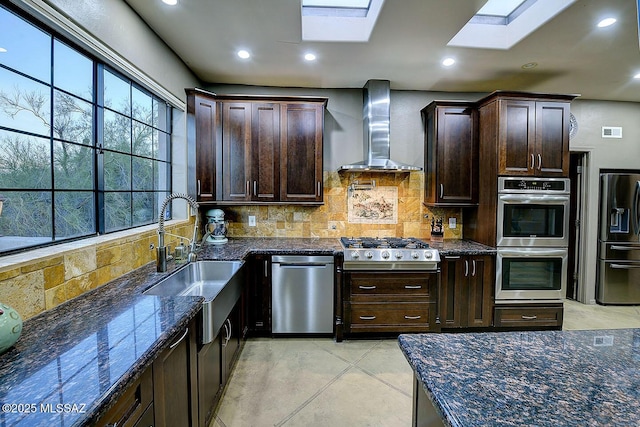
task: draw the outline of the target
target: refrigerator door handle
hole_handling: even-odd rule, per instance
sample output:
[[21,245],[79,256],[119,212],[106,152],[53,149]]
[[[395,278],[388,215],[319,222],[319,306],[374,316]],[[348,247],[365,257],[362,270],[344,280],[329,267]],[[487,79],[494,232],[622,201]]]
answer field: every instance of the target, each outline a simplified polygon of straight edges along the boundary
[[639,226],[640,220],[639,215],[638,204],[640,201],[640,181],[636,181],[636,185],[635,186],[633,202],[631,207],[632,211],[631,213],[633,222],[633,233],[637,235],[640,233]]

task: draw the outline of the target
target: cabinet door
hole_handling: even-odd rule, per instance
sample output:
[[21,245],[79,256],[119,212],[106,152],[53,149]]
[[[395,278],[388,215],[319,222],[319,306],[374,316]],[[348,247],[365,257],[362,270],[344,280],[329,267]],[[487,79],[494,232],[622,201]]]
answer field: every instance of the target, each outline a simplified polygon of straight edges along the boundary
[[469,258],[466,262],[465,269],[467,273],[468,281],[468,294],[467,327],[486,327],[491,326],[493,313],[494,263],[492,256],[476,256]]
[[463,298],[463,288],[465,287],[464,266],[464,261],[461,256],[441,256],[441,288],[438,301],[441,326],[443,328],[457,328],[463,326],[462,319],[462,309],[465,305]]
[[536,102],[536,145],[534,154],[536,159],[536,174],[544,176],[568,176],[569,170],[569,103],[553,102]]
[[250,186],[251,180],[251,103],[223,102],[222,129],[222,154],[223,158],[222,169],[218,174],[223,183],[223,200],[232,201],[246,201],[251,199],[251,190]]
[[218,401],[222,387],[222,370],[221,347],[221,336],[219,333],[213,341],[203,346],[198,353],[198,379],[199,425],[202,427],[207,427]]
[[477,112],[475,108],[447,107],[437,107],[437,132],[436,199],[436,203],[443,204],[472,204],[477,203],[477,190],[478,142],[476,135],[477,127]]
[[196,365],[197,361],[195,345],[194,328],[190,327],[178,335],[172,344],[163,351],[153,363],[154,407],[156,427],[170,427],[191,426],[197,424],[197,405],[195,398],[197,392],[196,383],[197,379],[195,375],[197,369]]
[[498,145],[499,143],[499,175],[535,175],[535,159],[534,149],[536,133],[535,120],[535,102],[522,100],[500,100],[500,119]]
[[197,201],[211,201],[215,200],[216,177],[215,171],[216,115],[216,101],[202,96],[195,96],[194,105],[195,115],[195,165]]
[[281,178],[280,201],[296,201],[321,202],[323,198],[322,191],[322,162],[324,105],[320,104],[283,104],[281,116],[281,163],[280,170]]
[[273,103],[253,104],[251,118],[251,147],[252,157],[251,161],[252,167],[251,200],[270,202],[277,201],[279,196],[280,182],[279,160],[280,156],[280,105]]
[[222,340],[222,383],[225,384],[227,383],[240,347],[240,338],[239,305],[235,307],[225,322],[221,330]]

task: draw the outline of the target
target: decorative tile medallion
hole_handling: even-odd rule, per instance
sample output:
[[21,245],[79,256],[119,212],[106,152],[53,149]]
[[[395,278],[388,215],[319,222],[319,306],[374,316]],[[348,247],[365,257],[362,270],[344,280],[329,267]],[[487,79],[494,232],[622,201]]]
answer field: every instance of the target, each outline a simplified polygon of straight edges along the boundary
[[375,224],[397,224],[398,220],[398,187],[384,186],[386,187],[376,187],[372,189],[360,190],[353,190],[348,192],[348,223]]

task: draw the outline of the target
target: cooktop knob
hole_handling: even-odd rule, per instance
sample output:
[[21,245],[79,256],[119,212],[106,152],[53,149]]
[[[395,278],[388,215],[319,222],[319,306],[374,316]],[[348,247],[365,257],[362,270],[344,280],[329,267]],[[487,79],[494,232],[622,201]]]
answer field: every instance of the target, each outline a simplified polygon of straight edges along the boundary
[[403,258],[403,253],[399,251],[398,250],[395,254],[396,259],[400,259]]
[[351,256],[354,259],[358,259],[360,256],[359,252],[357,251],[352,251]]
[[414,259],[418,259],[419,257],[419,253],[415,251],[412,251],[411,253],[411,257]]
[[369,259],[372,259],[373,258],[373,254],[372,251],[369,251],[365,252],[365,257]]
[[381,254],[382,258],[387,259],[391,256],[390,255],[389,252],[385,250]]
[[433,253],[429,251],[425,251],[425,258],[428,259],[432,259],[433,257]]

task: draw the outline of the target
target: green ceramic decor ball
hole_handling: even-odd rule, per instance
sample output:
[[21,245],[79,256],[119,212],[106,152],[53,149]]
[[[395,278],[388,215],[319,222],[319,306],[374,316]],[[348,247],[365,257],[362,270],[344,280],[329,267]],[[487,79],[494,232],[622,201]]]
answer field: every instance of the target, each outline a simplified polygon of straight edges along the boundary
[[0,303],[0,354],[4,353],[8,349],[13,346],[20,336],[22,331],[23,322],[21,317],[16,310],[7,305]]

